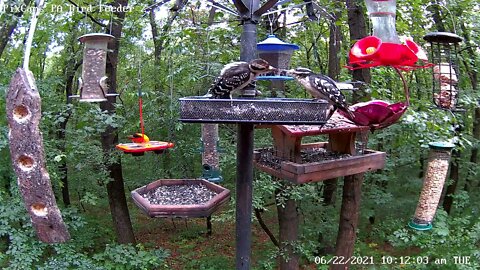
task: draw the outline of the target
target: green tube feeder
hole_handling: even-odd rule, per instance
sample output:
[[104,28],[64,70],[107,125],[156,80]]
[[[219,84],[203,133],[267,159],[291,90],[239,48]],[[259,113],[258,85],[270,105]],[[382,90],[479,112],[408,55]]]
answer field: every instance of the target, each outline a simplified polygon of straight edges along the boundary
[[430,230],[432,227],[432,222],[436,212],[437,207],[439,203],[445,181],[446,180],[449,167],[449,162],[454,144],[443,142],[433,142],[429,144],[430,151],[429,153],[427,169],[425,174],[423,186],[414,216],[408,225],[412,228],[418,230]]

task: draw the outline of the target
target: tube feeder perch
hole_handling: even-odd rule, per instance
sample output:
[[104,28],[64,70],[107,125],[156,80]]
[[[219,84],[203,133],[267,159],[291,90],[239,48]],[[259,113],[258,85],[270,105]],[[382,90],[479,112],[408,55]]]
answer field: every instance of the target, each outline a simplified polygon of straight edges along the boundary
[[459,93],[458,85],[459,75],[459,66],[458,68],[459,59],[457,54],[458,48],[458,44],[464,40],[461,37],[455,34],[446,32],[431,32],[424,36],[424,40],[430,43],[431,61],[433,63],[432,92],[433,102],[438,108],[448,110],[455,110],[458,103]]
[[430,230],[432,227],[432,222],[435,215],[438,204],[440,200],[444,184],[447,177],[447,173],[449,168],[449,162],[451,155],[451,151],[454,147],[454,144],[443,142],[433,142],[428,144],[430,149],[428,160],[428,163],[423,186],[417,207],[413,218],[408,225],[412,228],[418,230]]
[[[272,65],[280,69],[288,69],[289,67],[291,57],[294,51],[299,49],[298,45],[287,43],[279,39],[275,35],[271,34],[266,39],[258,43],[257,44],[257,50],[259,57],[265,60]],[[293,77],[289,76],[271,75],[265,76],[258,76],[256,80],[293,80]]]
[[79,96],[79,102],[102,102],[107,100],[106,98],[110,96],[115,96],[118,94],[108,94],[108,89],[106,73],[106,66],[108,43],[115,39],[112,35],[100,33],[85,34],[79,38],[79,41],[85,44],[83,55],[82,75],[79,79],[79,87],[80,95],[70,96],[78,99]]

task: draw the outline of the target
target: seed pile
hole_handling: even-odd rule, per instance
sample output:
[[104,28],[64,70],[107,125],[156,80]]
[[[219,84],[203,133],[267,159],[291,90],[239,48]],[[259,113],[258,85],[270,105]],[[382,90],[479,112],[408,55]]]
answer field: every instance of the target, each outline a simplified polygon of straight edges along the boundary
[[252,123],[256,122],[267,123],[298,123],[321,124],[326,121],[326,105],[323,103],[305,102],[307,103],[295,102],[283,102],[267,100],[259,101],[254,100],[250,101],[227,100],[216,100],[208,101],[200,100],[181,100],[181,118],[187,120],[206,120],[214,122],[241,122]]
[[438,154],[431,158],[428,164],[427,171],[425,177],[424,184],[419,200],[416,210],[415,215],[416,220],[428,223],[432,221],[435,215],[436,210],[441,196],[445,180],[446,180],[449,163],[449,155],[446,153],[440,153],[443,155],[439,155],[439,153],[434,153],[431,155]]
[[203,146],[202,161],[203,163],[214,167],[218,167],[219,163],[219,158],[217,146],[218,136],[218,126],[215,124],[203,124],[202,127]]
[[[301,164],[316,162],[326,161],[331,160],[342,159],[352,156],[349,154],[343,154],[336,152],[330,152],[323,148],[311,148],[307,149],[302,149],[301,154],[300,152],[301,158]],[[269,167],[276,169],[281,169],[281,161],[288,161],[278,157],[278,153],[277,153],[271,148],[260,149],[260,157],[258,162]]]
[[214,197],[216,193],[208,189],[205,184],[201,184],[181,185],[166,185],[160,186],[145,193],[140,195],[144,198],[148,200],[151,204],[164,205],[186,205],[205,204]]
[[96,91],[99,86],[99,80],[105,75],[106,63],[106,53],[103,49],[86,48],[84,58],[85,59],[83,68],[82,77],[84,85],[83,86],[85,91],[90,92],[90,88],[92,91]]

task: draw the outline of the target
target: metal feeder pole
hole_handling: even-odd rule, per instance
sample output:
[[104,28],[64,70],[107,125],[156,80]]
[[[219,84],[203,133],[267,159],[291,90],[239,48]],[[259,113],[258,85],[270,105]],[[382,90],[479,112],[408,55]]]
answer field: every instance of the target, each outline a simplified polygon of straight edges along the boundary
[[[236,194],[236,269],[250,269],[251,243],[251,231],[253,183],[253,161],[254,139],[254,124],[242,123],[237,125],[237,165]],[[249,61],[255,58],[256,54],[257,32],[256,22],[253,17],[253,11],[259,9],[259,0],[244,0],[242,1],[235,1],[235,5],[239,11],[243,24],[243,31],[241,37],[240,61]]]

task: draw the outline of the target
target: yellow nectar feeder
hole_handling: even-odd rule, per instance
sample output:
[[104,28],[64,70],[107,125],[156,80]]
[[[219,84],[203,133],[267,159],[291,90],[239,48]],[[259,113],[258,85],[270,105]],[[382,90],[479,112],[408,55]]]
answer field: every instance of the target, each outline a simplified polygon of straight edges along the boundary
[[147,135],[140,133],[136,133],[128,138],[132,140],[132,143],[125,143],[116,145],[116,148],[126,153],[131,154],[135,156],[140,156],[144,154],[144,152],[151,151],[155,152],[155,153],[159,154],[163,153],[166,149],[174,147],[174,143],[159,141],[151,141]]

